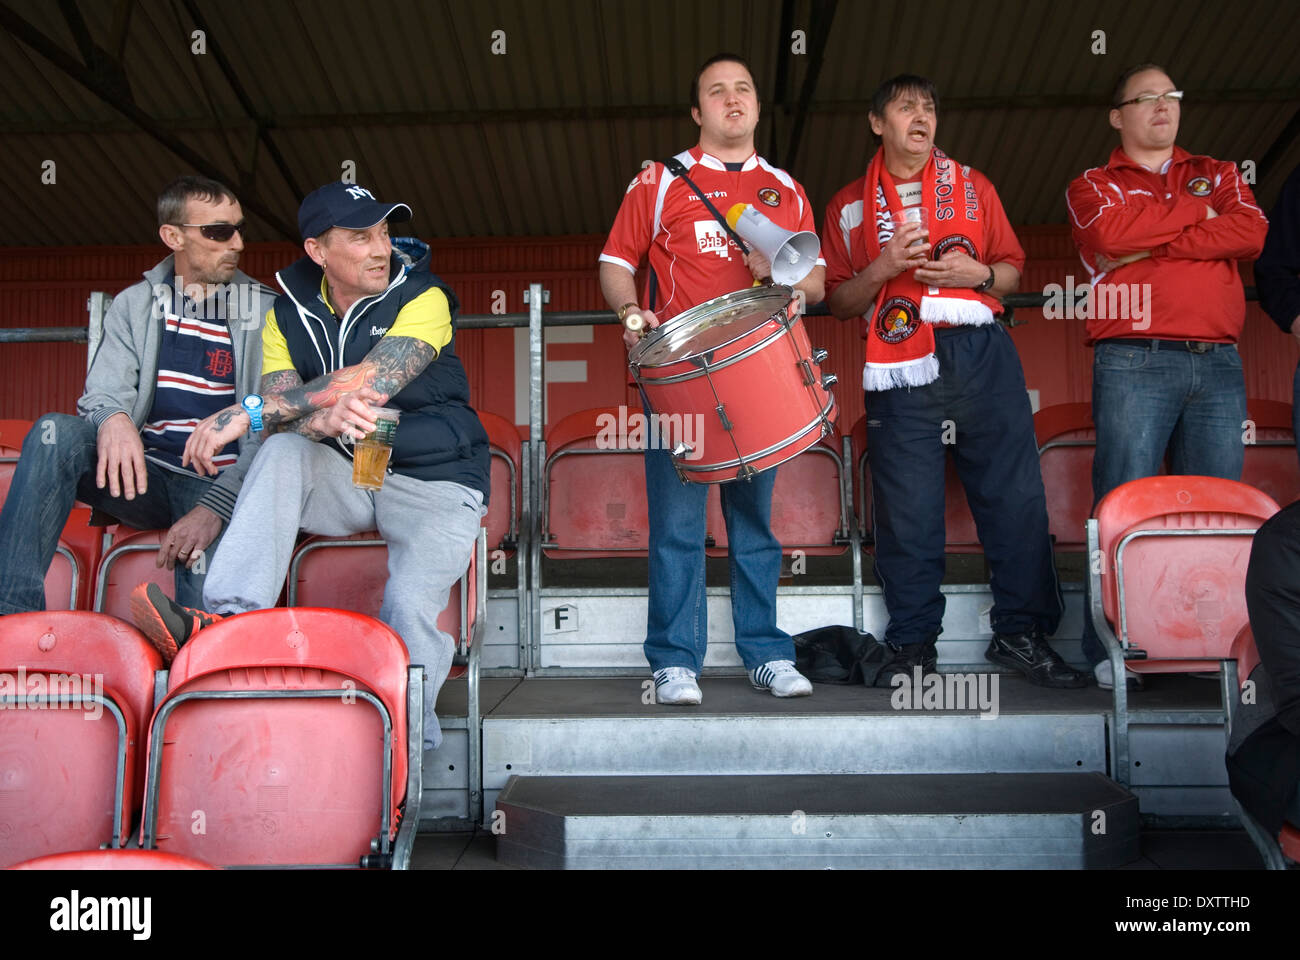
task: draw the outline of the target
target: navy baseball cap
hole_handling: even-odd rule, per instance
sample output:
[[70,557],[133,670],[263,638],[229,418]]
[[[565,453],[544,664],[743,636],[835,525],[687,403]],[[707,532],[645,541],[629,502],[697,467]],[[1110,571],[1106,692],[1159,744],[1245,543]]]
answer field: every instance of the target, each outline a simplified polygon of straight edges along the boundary
[[303,240],[321,235],[329,229],[336,226],[352,229],[366,229],[386,220],[397,222],[409,221],[413,215],[410,207],[404,203],[388,204],[378,201],[371,192],[363,187],[336,180],[316,190],[303,199],[298,215],[300,233]]

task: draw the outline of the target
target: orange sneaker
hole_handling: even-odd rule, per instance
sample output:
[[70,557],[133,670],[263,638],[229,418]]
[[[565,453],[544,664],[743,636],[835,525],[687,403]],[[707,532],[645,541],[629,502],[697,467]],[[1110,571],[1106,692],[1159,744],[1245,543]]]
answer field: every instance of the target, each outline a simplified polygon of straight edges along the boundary
[[161,655],[165,664],[170,664],[182,645],[190,640],[200,630],[224,619],[221,615],[183,606],[166,596],[154,582],[139,584],[132,592],[130,598],[131,615],[135,624],[146,636]]

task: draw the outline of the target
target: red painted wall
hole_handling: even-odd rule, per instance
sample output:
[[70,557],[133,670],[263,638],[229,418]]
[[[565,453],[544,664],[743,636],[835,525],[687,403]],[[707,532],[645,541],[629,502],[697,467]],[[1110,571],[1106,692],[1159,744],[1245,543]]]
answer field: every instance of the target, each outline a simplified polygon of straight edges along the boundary
[[[550,292],[549,310],[603,310],[595,266],[602,236],[436,242],[434,246],[433,268],[456,289],[466,313],[524,312],[523,293],[531,282],[541,282]],[[0,251],[0,326],[72,326],[86,323],[85,300],[91,291],[116,292],[135,281],[164,254],[163,247],[153,245],[103,248],[7,248]],[[552,376],[547,395],[549,422],[588,406],[638,402],[627,385],[625,355],[617,326],[592,327],[586,343],[581,332],[565,331],[546,348]],[[0,418],[33,419],[47,410],[72,410],[83,387],[86,351],[82,344],[0,344]],[[1083,347],[1083,320],[1045,320],[1039,310],[1021,310],[1012,333],[1023,362],[1029,387],[1039,391],[1041,405],[1090,399],[1091,352]],[[462,331],[456,345],[468,372],[475,406],[522,424],[527,418],[517,418],[516,389],[527,382],[514,363],[518,351],[526,359],[526,334],[513,330]],[[1295,338],[1283,336],[1252,302],[1241,344],[1249,396],[1289,401],[1298,352]],[[844,431],[862,415],[861,374],[862,348],[856,325],[828,318],[807,319],[812,345],[831,351],[825,369],[840,376],[836,391]],[[1018,232],[1029,258],[1020,289],[1030,291],[1083,273],[1065,226],[1027,227]],[[265,282],[274,284],[274,271],[299,253],[289,244],[253,244],[244,252],[243,268]]]

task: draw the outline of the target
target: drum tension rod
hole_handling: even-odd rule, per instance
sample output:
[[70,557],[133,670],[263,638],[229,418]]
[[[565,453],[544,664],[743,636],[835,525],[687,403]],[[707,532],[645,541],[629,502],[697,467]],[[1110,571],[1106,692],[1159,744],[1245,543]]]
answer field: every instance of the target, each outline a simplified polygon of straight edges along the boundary
[[729,420],[725,412],[725,404],[719,403],[715,409],[719,417],[724,430],[730,432],[733,428],[732,424]]
[[800,359],[797,364],[801,368],[805,386],[812,386],[817,382],[813,374],[810,363],[808,359]]

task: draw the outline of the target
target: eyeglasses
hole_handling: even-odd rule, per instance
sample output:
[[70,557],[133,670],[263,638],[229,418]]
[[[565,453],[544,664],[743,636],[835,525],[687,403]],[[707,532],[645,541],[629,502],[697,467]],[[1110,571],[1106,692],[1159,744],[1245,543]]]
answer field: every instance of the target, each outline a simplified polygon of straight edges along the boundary
[[1174,90],[1161,94],[1145,94],[1115,105],[1116,109],[1133,104],[1146,105],[1153,104],[1159,101],[1166,101],[1174,104],[1181,102],[1184,97],[1184,90]]
[[224,243],[230,240],[235,232],[239,232],[242,238],[246,238],[246,220],[235,224],[222,222],[203,224],[178,223],[173,225],[181,227],[193,227],[198,228],[202,236],[211,241]]

